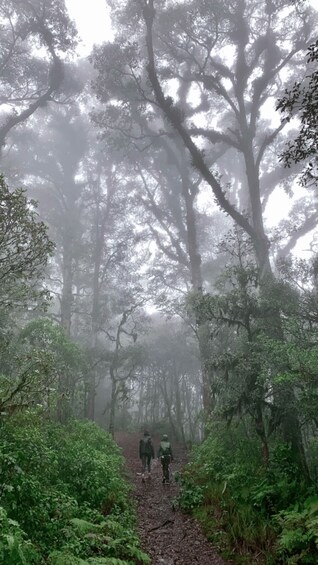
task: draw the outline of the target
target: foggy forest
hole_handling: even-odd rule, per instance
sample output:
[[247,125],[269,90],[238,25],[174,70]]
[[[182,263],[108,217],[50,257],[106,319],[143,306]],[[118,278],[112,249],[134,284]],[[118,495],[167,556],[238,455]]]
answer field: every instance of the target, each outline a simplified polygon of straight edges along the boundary
[[149,565],[318,564],[318,32],[318,6],[306,0],[73,0],[0,0],[0,565]]

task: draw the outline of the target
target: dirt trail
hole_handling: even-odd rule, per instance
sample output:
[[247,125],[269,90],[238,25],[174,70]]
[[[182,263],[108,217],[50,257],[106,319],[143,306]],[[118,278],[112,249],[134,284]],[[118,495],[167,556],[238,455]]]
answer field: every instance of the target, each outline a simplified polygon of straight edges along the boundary
[[[162,485],[161,464],[155,460],[152,469],[152,478],[143,485],[140,474],[140,462],[138,454],[139,435],[118,433],[115,440],[123,450],[134,487],[134,495],[136,500],[139,525],[139,532],[144,550],[152,557],[152,565],[231,565],[219,556],[214,548],[206,539],[197,523],[194,519],[183,514],[176,509],[174,501],[178,493],[178,484],[172,479],[170,486]],[[183,449],[174,449],[175,460],[172,465],[172,473],[180,469],[185,462],[185,455]],[[159,444],[159,440],[153,439],[155,450]]]

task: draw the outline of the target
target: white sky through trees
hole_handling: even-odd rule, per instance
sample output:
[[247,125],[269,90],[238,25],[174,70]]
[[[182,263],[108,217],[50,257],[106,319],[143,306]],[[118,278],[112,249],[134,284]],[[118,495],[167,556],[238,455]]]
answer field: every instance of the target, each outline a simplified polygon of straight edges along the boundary
[[79,35],[82,41],[78,49],[79,54],[84,56],[89,54],[94,44],[99,44],[105,41],[111,40],[113,36],[111,30],[109,11],[106,0],[64,0],[71,18],[75,21]]
[[[80,55],[84,56],[89,54],[93,45],[101,43],[104,41],[111,40],[113,36],[112,34],[110,21],[109,10],[107,6],[107,0],[65,0],[65,3],[71,18],[75,20],[79,35],[82,40],[82,43],[79,48]],[[317,9],[318,7],[318,0],[309,0],[308,3]]]
[[[99,44],[113,39],[113,33],[111,27],[110,12],[107,4],[107,0],[65,0],[65,3],[71,17],[75,22],[79,35],[81,41],[77,50],[79,56],[89,56],[94,44]],[[271,228],[278,224],[280,220],[287,217],[292,205],[292,201],[283,189],[277,189],[270,198],[264,217],[266,222],[267,227]],[[309,242],[313,234],[309,234],[300,240],[293,251],[298,255],[305,257],[308,251]],[[307,4],[311,4],[314,8],[318,9],[318,0],[309,0]],[[302,189],[298,187],[299,192]]]

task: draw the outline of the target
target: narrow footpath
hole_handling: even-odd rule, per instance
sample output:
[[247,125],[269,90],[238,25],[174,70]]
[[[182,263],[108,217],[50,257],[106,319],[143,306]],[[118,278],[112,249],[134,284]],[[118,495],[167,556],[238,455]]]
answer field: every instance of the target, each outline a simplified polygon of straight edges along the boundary
[[[162,484],[161,469],[160,464],[156,459],[153,463],[151,479],[142,484],[140,472],[140,462],[138,455],[139,436],[132,434],[117,433],[116,440],[123,451],[134,487],[134,493],[137,508],[139,528],[139,534],[142,541],[143,548],[151,557],[153,565],[231,565],[228,561],[224,561],[204,536],[197,522],[191,517],[185,515],[178,510],[175,500],[178,493],[178,485],[174,480],[173,476],[185,463],[185,450],[174,448],[174,461],[171,468],[172,478],[170,486]],[[153,443],[156,451],[160,441],[154,438]]]

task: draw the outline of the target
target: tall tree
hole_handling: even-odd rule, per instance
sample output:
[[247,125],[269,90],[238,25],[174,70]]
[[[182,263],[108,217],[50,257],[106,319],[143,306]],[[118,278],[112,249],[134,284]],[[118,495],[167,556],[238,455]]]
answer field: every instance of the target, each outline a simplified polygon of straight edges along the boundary
[[318,86],[318,73],[316,66],[318,59],[318,40],[308,47],[307,58],[306,78],[305,85],[303,81],[296,81],[291,89],[286,89],[285,94],[279,101],[277,107],[285,116],[285,120],[288,122],[295,116],[299,116],[300,122],[300,128],[298,133],[295,138],[287,143],[287,147],[283,153],[282,157],[286,166],[289,167],[295,162],[302,162],[309,159],[308,163],[302,178],[303,184],[308,184],[317,183],[318,179],[317,166],[317,153],[318,135],[317,131],[318,119],[318,102],[317,98]]
[[0,138],[0,150],[4,146],[7,136],[12,129],[26,121],[37,109],[47,105],[50,101],[59,99],[62,84],[64,78],[63,59],[66,53],[72,50],[75,45],[76,31],[74,25],[70,20],[66,11],[64,0],[9,0],[0,2],[1,39],[0,70],[0,109],[1,115]]
[[[264,223],[262,197],[273,189],[286,172],[276,175],[273,167],[271,180],[265,173],[267,193],[263,189],[261,180],[270,151],[277,143],[285,124],[276,125],[266,119],[265,112],[273,106],[272,97],[278,95],[281,87],[282,72],[297,76],[303,50],[314,33],[315,11],[308,9],[296,10],[293,2],[286,0],[276,5],[270,2],[259,3],[253,0],[237,0],[229,5],[219,2],[212,4],[201,1],[190,1],[181,5],[150,0],[135,1],[131,0],[116,8],[113,3],[113,12],[119,30],[115,46],[106,46],[99,56],[98,65],[107,56],[115,92],[124,86],[126,95],[121,105],[114,104],[111,95],[104,101],[115,122],[122,126],[127,115],[134,116],[135,112],[146,113],[157,135],[162,134],[155,115],[158,108],[173,129],[175,136],[184,144],[194,166],[211,189],[217,203],[252,240],[260,275],[261,290],[265,299],[269,298],[273,277],[270,259],[270,246]],[[224,186],[219,171],[211,168],[218,156],[214,148],[226,146],[229,154],[236,153],[241,166],[244,204]],[[291,410],[285,416],[284,428],[289,438],[291,428],[295,450],[301,453],[301,435],[299,425]],[[271,313],[272,324],[268,331],[283,338],[279,311],[273,306]],[[292,387],[286,387],[284,393],[288,403],[293,399]],[[144,33],[136,23],[141,16],[144,22]],[[101,73],[99,87],[102,87],[105,74]]]
[[[28,199],[25,192],[21,189],[9,190],[2,176],[0,178],[0,279],[1,283],[0,300],[1,323],[0,342],[1,374],[1,383],[0,406],[4,410],[31,400],[33,392],[42,390],[45,380],[48,375],[47,369],[50,361],[43,350],[38,349],[33,356],[30,351],[26,352],[15,341],[16,329],[22,313],[26,318],[26,313],[47,305],[48,292],[44,285],[44,278],[46,265],[54,250],[54,244],[49,240],[47,226],[40,221],[36,209],[36,203]],[[9,320],[14,314],[14,324]]]
[[57,246],[54,261],[51,266],[51,272],[52,278],[51,285],[59,301],[59,319],[69,337],[71,333],[71,326],[74,307],[74,278],[77,263],[83,251],[82,244],[83,227],[81,216],[83,212],[83,203],[81,198],[85,184],[84,177],[80,175],[82,164],[88,148],[88,125],[86,120],[81,114],[78,107],[73,105],[72,110],[56,109],[42,120],[41,125],[35,120],[33,133],[29,132],[32,140],[31,151],[23,151],[24,138],[21,143],[16,139],[17,151],[17,161],[23,169],[24,184],[29,187],[29,192],[38,198],[42,218],[49,224],[50,233]]
[[26,192],[21,189],[9,190],[2,176],[0,178],[0,279],[1,283],[0,300],[0,308],[24,307],[38,301],[41,297],[45,297],[47,291],[40,287],[44,277],[44,268],[54,249],[54,245],[48,237],[47,226],[39,220],[35,201],[28,200]]
[[318,74],[316,67],[318,60],[318,40],[307,48],[307,64],[304,79],[296,81],[292,87],[285,90],[285,94],[278,102],[277,109],[282,112],[284,121],[288,123],[296,117],[300,120],[299,132],[295,132],[294,139],[288,142],[282,153],[282,161],[288,170],[295,163],[305,165],[300,174],[299,181],[302,187],[306,187],[308,193],[296,203],[292,211],[292,217],[285,227],[291,235],[288,242],[279,254],[285,255],[294,247],[300,237],[317,228],[318,222],[318,211],[317,202],[314,194],[317,186],[318,178],[318,158],[317,154],[318,134],[318,103],[317,99],[318,83]]
[[[101,79],[97,86],[101,92],[105,74],[110,68],[108,88],[112,95],[125,87],[125,97],[115,109],[112,96],[103,99],[113,119],[112,127],[123,125],[128,113],[133,117],[137,109],[152,124],[153,136],[163,134],[156,116],[156,109],[160,109],[188,150],[193,164],[210,187],[219,206],[250,235],[253,241],[258,263],[264,276],[270,272],[269,244],[264,227],[262,197],[270,193],[287,172],[274,161],[270,176],[266,170],[271,149],[278,141],[284,124],[275,125],[266,119],[266,109],[273,106],[272,99],[279,94],[282,71],[297,75],[303,49],[313,33],[314,12],[309,10],[296,11],[292,2],[286,0],[275,7],[272,3],[238,0],[229,6],[218,2],[211,5],[199,0],[177,5],[140,1],[129,1],[119,7],[112,6],[118,33],[118,43],[103,47],[97,59],[97,66],[101,69],[104,60],[104,70],[100,72]],[[211,166],[225,150],[229,157],[236,153],[242,174],[240,182],[244,196],[241,207],[237,196],[226,189],[216,170],[212,171]],[[134,26],[139,16],[145,20],[146,51],[140,27]],[[134,130],[130,119],[130,132],[137,134]]]
[[[78,287],[83,297],[77,302],[82,312],[86,311],[86,321],[82,329],[89,341],[88,346],[95,360],[92,364],[92,369],[87,381],[87,416],[94,419],[96,387],[100,378],[104,377],[96,360],[103,358],[109,338],[106,332],[113,317],[120,315],[114,306],[125,292],[124,283],[134,289],[134,277],[130,275],[129,271],[134,269],[139,270],[138,260],[133,260],[135,245],[138,239],[134,232],[133,220],[128,218],[131,209],[127,195],[122,189],[120,180],[121,174],[120,168],[102,151],[92,149],[85,162],[84,169],[87,181],[83,197],[85,212],[83,216],[85,247],[86,253],[78,267],[77,278]],[[129,304],[124,307],[129,308]]]

